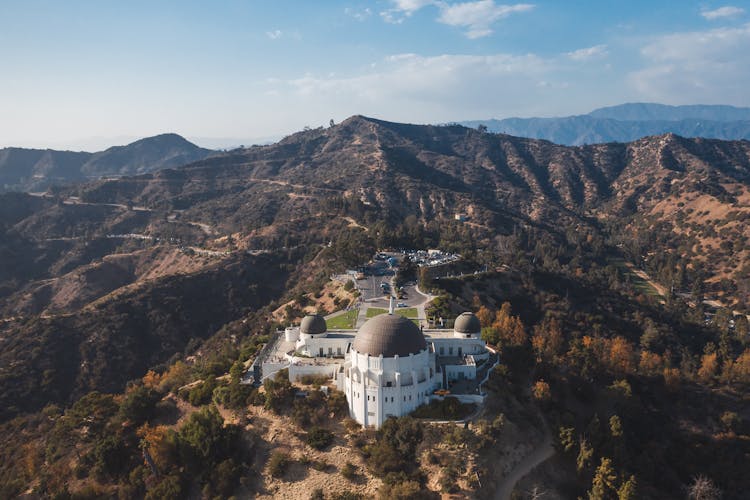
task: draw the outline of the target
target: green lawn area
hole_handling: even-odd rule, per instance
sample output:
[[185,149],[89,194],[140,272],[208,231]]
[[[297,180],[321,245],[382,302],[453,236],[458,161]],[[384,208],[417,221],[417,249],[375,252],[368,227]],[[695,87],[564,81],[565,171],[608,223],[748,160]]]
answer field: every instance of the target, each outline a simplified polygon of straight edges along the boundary
[[[403,316],[407,318],[416,319],[418,316],[418,312],[416,308],[396,308],[395,311],[397,315]],[[388,312],[388,310],[383,308],[369,308],[366,313],[366,318],[371,318],[381,314],[384,314]]]
[[328,329],[352,329],[355,327],[357,319],[359,313],[359,309],[354,309],[331,318],[326,320],[326,324]]
[[636,274],[626,263],[623,259],[617,258],[609,258],[609,262],[616,266],[628,279],[636,291],[645,295],[660,297],[658,291],[645,280]]

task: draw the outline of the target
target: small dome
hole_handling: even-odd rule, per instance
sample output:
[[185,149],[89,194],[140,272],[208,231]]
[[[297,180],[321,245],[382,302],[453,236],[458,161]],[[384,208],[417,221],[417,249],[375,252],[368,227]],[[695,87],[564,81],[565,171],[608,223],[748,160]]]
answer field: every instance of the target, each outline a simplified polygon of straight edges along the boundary
[[321,316],[317,314],[313,315],[309,315],[305,316],[301,322],[300,327],[300,331],[302,334],[315,335],[324,333],[327,331],[326,320]]
[[359,330],[351,347],[359,353],[375,356],[383,355],[384,357],[405,356],[418,353],[427,348],[426,342],[423,334],[414,322],[399,315],[381,314],[367,321]]
[[454,331],[458,333],[471,334],[481,334],[481,324],[477,316],[470,312],[464,312],[457,317],[454,324]]

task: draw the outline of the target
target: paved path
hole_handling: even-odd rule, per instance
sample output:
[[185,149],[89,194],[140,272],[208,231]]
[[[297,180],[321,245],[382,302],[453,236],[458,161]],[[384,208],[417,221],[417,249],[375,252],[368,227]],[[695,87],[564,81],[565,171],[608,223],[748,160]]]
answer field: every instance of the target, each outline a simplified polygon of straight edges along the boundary
[[553,447],[551,434],[545,429],[545,434],[542,442],[528,455],[511,470],[509,474],[502,479],[495,493],[495,500],[509,500],[516,484],[536,467],[550,458],[554,455],[555,451]]

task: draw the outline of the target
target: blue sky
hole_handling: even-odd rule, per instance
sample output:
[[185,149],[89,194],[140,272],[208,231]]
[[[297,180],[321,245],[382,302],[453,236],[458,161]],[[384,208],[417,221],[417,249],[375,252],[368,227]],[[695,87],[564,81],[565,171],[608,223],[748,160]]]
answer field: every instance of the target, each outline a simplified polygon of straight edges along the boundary
[[750,106],[750,2],[634,1],[532,1],[511,4],[493,0],[271,1],[77,1],[0,0],[0,117],[0,147],[10,145],[83,149],[95,149],[170,130],[208,146],[250,144],[360,114],[396,121],[426,123],[518,116],[554,116],[585,113],[597,107],[631,101]]

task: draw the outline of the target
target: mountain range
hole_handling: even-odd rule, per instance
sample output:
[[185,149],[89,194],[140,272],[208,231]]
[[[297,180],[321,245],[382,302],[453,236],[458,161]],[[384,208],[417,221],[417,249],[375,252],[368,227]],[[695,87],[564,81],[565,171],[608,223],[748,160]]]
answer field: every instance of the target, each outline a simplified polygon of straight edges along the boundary
[[723,105],[697,105],[673,106],[651,103],[629,103],[616,106],[601,108],[583,115],[549,118],[512,118],[464,121],[459,124],[474,128],[480,125],[486,126],[489,131],[525,137],[549,140],[558,144],[579,145],[612,142],[629,142],[646,136],[672,133],[685,137],[699,137],[731,140],[750,139],[750,109]]
[[142,139],[124,146],[115,146],[96,153],[63,151],[47,149],[4,148],[0,150],[0,191],[41,191],[52,185],[66,184],[109,176],[131,175],[155,171],[163,168],[179,166],[205,158],[214,151],[198,147],[177,134],[168,133]]
[[[634,141],[572,148],[544,141],[487,133],[460,126],[425,126],[391,123],[356,115],[331,128],[298,132],[275,144],[218,154],[180,168],[85,183],[39,197],[14,192],[0,196],[0,256],[5,264],[0,273],[0,310],[5,320],[0,328],[0,367],[16,367],[11,371],[0,368],[0,401],[4,408],[30,408],[48,400],[64,401],[89,389],[113,389],[184,348],[191,337],[206,337],[250,307],[257,308],[281,297],[290,271],[282,263],[300,249],[306,258],[360,226],[396,227],[411,219],[411,224],[453,224],[456,213],[470,218],[462,227],[479,248],[492,248],[497,234],[510,234],[517,225],[531,226],[559,238],[581,229],[605,236],[637,265],[661,262],[664,283],[682,291],[697,279],[709,294],[731,304],[744,304],[750,297],[750,233],[750,142],[688,139],[669,134]],[[217,302],[208,315],[195,308],[206,296]],[[18,376],[32,370],[40,376],[20,382]],[[189,311],[200,316],[174,315],[168,311]],[[66,356],[78,359],[74,367],[66,362]],[[79,380],[73,384],[56,384],[60,380]]]

